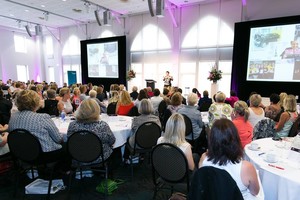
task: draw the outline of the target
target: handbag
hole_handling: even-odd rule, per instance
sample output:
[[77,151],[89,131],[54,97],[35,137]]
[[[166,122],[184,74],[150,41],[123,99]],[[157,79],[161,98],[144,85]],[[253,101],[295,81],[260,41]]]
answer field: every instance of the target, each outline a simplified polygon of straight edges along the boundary
[[[25,194],[47,194],[48,192],[48,188],[49,182],[50,181],[41,179],[37,179],[32,182],[33,183],[28,184],[25,188]],[[51,191],[50,189],[50,194],[54,194],[59,191],[62,190],[66,189],[65,188],[63,181],[64,180],[58,179],[56,180],[52,180]]]
[[97,191],[101,193],[106,194],[106,180],[107,182],[107,191],[108,195],[111,195],[113,192],[114,191],[119,187],[117,186],[125,182],[124,180],[118,179],[114,180],[109,179],[105,180],[101,181],[101,182],[96,188]]

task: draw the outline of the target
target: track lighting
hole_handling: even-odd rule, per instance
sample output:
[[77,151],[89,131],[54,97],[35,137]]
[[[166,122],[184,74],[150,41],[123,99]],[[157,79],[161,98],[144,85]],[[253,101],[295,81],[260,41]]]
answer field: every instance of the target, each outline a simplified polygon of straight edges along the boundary
[[107,10],[103,12],[103,24],[106,26],[111,26],[111,12]]

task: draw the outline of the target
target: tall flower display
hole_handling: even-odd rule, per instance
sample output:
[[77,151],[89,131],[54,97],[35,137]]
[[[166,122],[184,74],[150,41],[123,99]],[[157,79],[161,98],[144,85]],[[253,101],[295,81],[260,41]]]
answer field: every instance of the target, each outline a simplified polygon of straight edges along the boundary
[[215,66],[213,67],[212,68],[210,72],[209,70],[209,75],[207,79],[214,82],[215,83],[222,78],[222,71],[217,69],[217,67]]
[[131,70],[128,70],[127,74],[126,79],[129,81],[134,78],[136,77],[136,72],[134,70],[130,69]]

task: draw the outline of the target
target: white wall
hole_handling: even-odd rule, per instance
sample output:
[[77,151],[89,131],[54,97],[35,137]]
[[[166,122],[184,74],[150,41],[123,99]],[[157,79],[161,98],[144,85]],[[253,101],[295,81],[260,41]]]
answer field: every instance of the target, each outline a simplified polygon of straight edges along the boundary
[[[226,22],[233,29],[235,22],[241,21],[242,11],[241,0],[227,0],[220,3],[214,3],[205,5],[189,7],[185,7],[178,9],[174,12],[178,27],[174,27],[168,12],[165,12],[165,18],[161,18],[151,17],[149,13],[142,14],[121,19],[122,23],[114,22],[113,26],[109,27],[100,27],[95,23],[86,25],[61,28],[56,36],[61,41],[57,41],[53,36],[54,46],[54,58],[49,58],[39,49],[35,38],[30,38],[24,33],[29,39],[28,48],[29,53],[25,54],[15,53],[14,48],[13,32],[8,30],[0,29],[0,42],[1,46],[0,57],[0,76],[5,82],[8,78],[17,79],[16,66],[18,64],[29,65],[29,74],[34,80],[38,74],[41,79],[49,82],[47,75],[47,69],[49,65],[55,67],[55,76],[59,85],[63,84],[63,78],[62,67],[65,62],[80,63],[80,54],[66,58],[62,57],[62,52],[64,48],[68,48],[70,36],[76,36],[80,40],[99,38],[102,33],[107,30],[111,31],[116,35],[127,35],[127,53],[128,67],[130,60],[130,48],[133,41],[140,30],[149,23],[156,25],[165,31],[168,36],[172,46],[172,61],[174,68],[173,74],[178,74],[178,67],[180,50],[180,46],[183,39],[192,26],[198,22],[200,18],[209,15],[219,15],[222,20]],[[249,20],[263,19],[268,18],[286,16],[299,15],[300,0],[259,0],[253,1],[247,0],[247,16]],[[49,32],[45,35],[51,35]],[[77,45],[80,46],[79,42]]]

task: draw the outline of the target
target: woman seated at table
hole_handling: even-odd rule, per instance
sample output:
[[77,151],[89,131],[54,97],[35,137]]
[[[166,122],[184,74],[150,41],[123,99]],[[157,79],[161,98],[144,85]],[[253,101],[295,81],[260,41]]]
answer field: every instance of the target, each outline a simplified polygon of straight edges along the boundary
[[27,130],[32,134],[36,136],[40,142],[42,150],[45,153],[42,155],[47,162],[52,160],[56,161],[65,157],[66,156],[66,152],[62,147],[63,138],[59,131],[54,122],[48,114],[42,113],[36,113],[36,111],[39,107],[40,99],[39,95],[35,91],[29,90],[22,90],[17,94],[15,103],[19,111],[12,115],[9,123],[8,130],[9,132],[16,129],[23,129]]
[[63,87],[65,88],[61,88],[59,92],[60,99],[58,105],[60,111],[62,111],[62,110],[67,114],[71,114],[73,112],[73,108],[70,98],[71,97],[70,90],[69,88]]
[[154,122],[160,126],[158,127],[161,127],[161,123],[160,122],[159,117],[153,114],[153,107],[149,99],[142,99],[139,105],[138,112],[142,115],[133,118],[132,123],[131,129],[133,134],[129,139],[129,143],[131,147],[134,147],[135,141],[135,134],[138,129],[139,126],[146,122]]
[[235,181],[241,192],[245,200],[251,199],[258,194],[260,189],[257,175],[254,167],[249,161],[242,160],[243,156],[243,150],[237,130],[233,122],[227,119],[220,119],[215,121],[211,129],[211,132],[208,137],[208,151],[202,155],[199,163],[199,167],[210,166],[226,170],[232,177]]
[[250,103],[249,112],[250,112],[248,120],[252,125],[252,127],[256,127],[254,126],[261,120],[265,118],[265,113],[263,108],[261,107],[260,107],[262,100],[261,96],[258,94],[252,94],[250,98]]
[[134,104],[131,100],[129,93],[125,90],[120,92],[120,97],[118,103],[117,101],[116,110],[116,114],[119,115],[128,115],[129,112],[134,105]]
[[[199,110],[198,111],[196,105],[198,101],[198,97],[196,93],[190,93],[187,97],[187,104],[189,105],[186,105],[182,108],[178,110],[178,113],[183,114],[184,114],[189,117],[192,123],[192,128],[194,136],[194,140],[198,138],[199,137],[202,130],[203,125],[201,114]],[[192,134],[190,134],[186,136],[186,139],[191,140],[192,140]]]
[[225,102],[226,96],[223,92],[218,92],[215,96],[215,101],[209,108],[209,126],[211,127],[215,120],[222,118],[232,119],[231,118],[232,108],[230,104],[226,104]]
[[[169,118],[166,124],[165,131],[164,135],[158,139],[157,144],[164,143],[169,143],[173,144],[181,149],[187,158],[188,164],[189,169],[192,171],[195,169],[195,165],[193,156],[191,148],[191,146],[185,139],[185,124],[184,119],[182,115],[178,113],[173,113]],[[198,160],[196,156],[195,160],[197,164],[199,159]]]
[[[103,152],[105,161],[112,153],[113,151],[113,145],[115,141],[115,137],[112,132],[108,124],[100,119],[100,107],[96,101],[92,99],[87,99],[83,101],[82,100],[81,104],[75,113],[75,116],[76,120],[71,122],[69,125],[67,133],[67,137],[69,137],[75,132],[83,130],[87,130],[92,132],[96,134],[101,140],[103,145]],[[92,163],[97,163],[102,162],[101,157],[100,157],[95,161]]]
[[280,100],[280,96],[278,94],[274,93],[270,95],[270,105],[265,108],[265,116],[271,119],[272,119],[277,122],[279,121],[280,116],[284,110],[281,107],[279,102]]
[[292,126],[298,116],[296,108],[297,105],[296,100],[294,95],[289,95],[284,99],[283,103],[284,111],[281,115],[279,121],[275,126],[276,136],[281,137],[287,137]]
[[58,100],[56,100],[56,91],[52,89],[48,89],[50,90],[47,90],[47,96],[48,98],[44,100],[44,103],[43,108],[40,109],[36,112],[41,113],[46,113],[50,115],[51,116],[59,116]]
[[246,102],[242,101],[239,101],[235,102],[232,115],[232,121],[236,127],[238,131],[238,134],[240,138],[242,147],[243,148],[249,143],[251,143],[253,136],[253,128],[249,121],[248,120],[249,114],[249,110]]

